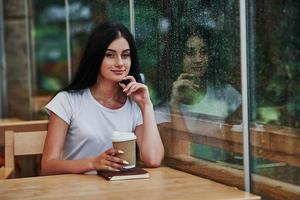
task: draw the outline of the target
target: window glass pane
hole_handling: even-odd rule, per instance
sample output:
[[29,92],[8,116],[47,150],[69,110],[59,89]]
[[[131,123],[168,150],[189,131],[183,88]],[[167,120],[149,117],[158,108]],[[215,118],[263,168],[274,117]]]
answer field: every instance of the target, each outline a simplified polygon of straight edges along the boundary
[[[299,133],[300,123],[300,98],[299,94],[300,76],[300,27],[299,23],[300,17],[300,1],[286,1],[282,0],[274,2],[269,0],[261,1],[250,1],[249,33],[250,37],[249,44],[250,59],[251,101],[252,133],[253,159],[253,173],[279,181],[271,183],[273,187],[283,187],[285,181],[287,190],[294,185],[300,185],[300,162],[299,155],[300,137]],[[270,195],[265,187],[258,181],[253,183],[262,192],[264,196]],[[286,196],[281,199],[289,199],[291,196],[290,192],[286,192],[281,191],[280,196],[283,192]]]
[[46,118],[46,114],[42,108],[56,91],[60,89],[67,84],[68,80],[66,35],[65,6],[64,1],[57,0],[51,1],[45,1],[33,0],[32,4],[28,4],[29,9],[29,13],[32,13],[32,17],[30,17],[32,26],[31,29],[31,44],[28,44],[32,50],[32,59],[31,63],[32,75],[32,95],[31,99],[32,105],[32,118]]
[[74,75],[79,64],[82,52],[85,47],[85,44],[91,30],[97,25],[106,21],[122,23],[129,28],[129,1],[116,0],[108,1],[100,1],[94,0],[90,1],[80,0],[69,0],[70,24],[71,51],[72,63],[72,74]]
[[33,23],[32,35],[34,43],[34,61],[36,69],[36,87],[35,93],[43,93],[48,92],[52,93],[63,87],[67,82],[67,57],[65,19],[65,7],[64,2],[59,0],[51,1],[42,1],[35,0],[33,3],[34,16]]
[[[242,169],[242,148],[241,115],[240,65],[239,16],[239,6],[238,1],[201,1],[147,1],[147,3],[140,1],[135,1],[136,38],[140,55],[141,65],[151,92],[151,97],[155,105],[156,119],[159,124],[160,132],[164,140],[167,153],[167,159],[174,159],[178,162],[195,159],[202,162],[208,161],[216,166],[227,166]],[[197,173],[206,173],[200,169]],[[219,179],[214,175],[213,179]]]
[[[161,48],[164,44],[160,42],[160,38],[166,33],[159,27],[160,20],[164,20],[161,12],[163,4],[161,2],[153,1],[147,1],[147,3],[139,1],[136,1],[134,6],[135,12],[135,37],[137,45],[140,67],[144,75],[145,80],[150,92],[151,99],[154,104],[155,105],[159,103],[160,99],[158,96],[158,73],[159,69],[158,68],[160,58]],[[169,21],[165,21],[165,29],[167,29],[169,25]]]

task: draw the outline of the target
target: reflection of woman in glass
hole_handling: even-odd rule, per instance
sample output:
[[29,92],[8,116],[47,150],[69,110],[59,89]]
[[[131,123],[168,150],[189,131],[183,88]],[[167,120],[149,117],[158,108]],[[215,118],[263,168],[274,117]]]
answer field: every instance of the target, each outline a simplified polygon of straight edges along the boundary
[[[170,111],[164,106],[158,109],[156,116],[158,122],[169,121],[170,116],[163,113],[176,113],[181,115],[189,118],[184,120],[184,124],[187,128],[189,132],[197,132],[197,119],[204,117],[218,119],[223,121],[238,108],[241,102],[240,94],[229,84],[225,84],[225,68],[226,66],[223,52],[221,52],[222,47],[217,37],[207,30],[202,30],[200,31],[194,31],[187,37],[182,54],[182,71],[177,80],[173,82],[169,101]],[[180,118],[176,117],[176,125],[180,124]],[[163,112],[167,109],[169,112]]]
[[[191,134],[192,140],[189,146],[189,154],[204,159],[215,161],[226,161],[230,158],[228,153],[221,149],[209,145],[206,141],[202,141],[203,136],[205,138],[220,133],[220,128],[223,122],[228,120],[229,117],[233,117],[233,113],[237,112],[241,102],[241,95],[236,89],[225,81],[227,77],[226,72],[226,52],[223,51],[224,47],[221,43],[218,37],[207,30],[191,31],[190,34],[186,34],[181,48],[184,48],[175,56],[171,57],[170,61],[175,61],[179,65],[172,65],[171,71],[181,70],[177,76],[177,78],[169,87],[170,94],[168,100],[156,109],[156,117],[157,123],[167,122],[171,122],[173,129]],[[170,76],[165,76],[163,80],[164,82]]]

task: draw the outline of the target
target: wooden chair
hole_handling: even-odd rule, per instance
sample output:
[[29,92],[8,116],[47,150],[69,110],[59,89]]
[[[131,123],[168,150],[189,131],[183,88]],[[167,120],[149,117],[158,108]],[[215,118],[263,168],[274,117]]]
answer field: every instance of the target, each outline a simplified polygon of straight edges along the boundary
[[[5,152],[4,153],[5,139],[5,131],[9,130],[17,132],[21,132],[42,131],[46,131],[47,129],[48,124],[48,120],[42,120],[20,121],[10,121],[4,120],[6,121],[0,121],[0,180],[7,177],[11,170],[4,168],[5,160],[4,156]],[[22,169],[22,173],[17,170],[17,174],[18,173],[22,176],[23,176],[23,172],[27,174],[33,174],[32,166],[34,166],[36,158],[32,157],[31,158],[31,159],[23,157],[18,158],[16,162],[18,167]],[[28,171],[31,170],[31,173]]]
[[23,132],[5,131],[5,169],[9,171],[10,171],[11,168],[11,173],[7,172],[6,177],[3,178],[7,178],[10,177],[10,178],[14,177],[15,167],[15,156],[36,155],[42,154],[43,153],[43,149],[44,143],[46,137],[47,131],[43,131]]
[[5,136],[4,138],[5,131],[9,130],[16,131],[28,132],[31,131],[42,131],[47,130],[48,122],[48,120],[32,120],[30,121],[21,121],[5,122],[1,122],[0,125],[0,147],[3,146],[4,146]]

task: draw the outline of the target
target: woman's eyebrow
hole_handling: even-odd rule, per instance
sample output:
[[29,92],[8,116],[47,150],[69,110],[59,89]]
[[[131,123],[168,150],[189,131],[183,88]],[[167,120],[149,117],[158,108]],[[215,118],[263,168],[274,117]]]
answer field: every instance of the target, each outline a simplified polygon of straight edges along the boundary
[[[115,50],[111,49],[107,49],[107,51],[118,52]],[[121,52],[131,51],[130,50],[130,49],[126,49]]]
[[107,49],[107,51],[117,52],[115,50],[111,49]]

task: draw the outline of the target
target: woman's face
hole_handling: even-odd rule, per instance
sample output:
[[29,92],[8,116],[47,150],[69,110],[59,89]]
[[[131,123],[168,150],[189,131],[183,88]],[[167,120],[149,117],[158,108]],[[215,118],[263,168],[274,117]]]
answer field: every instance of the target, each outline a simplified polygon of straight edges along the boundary
[[130,67],[131,65],[130,48],[128,43],[126,39],[122,37],[120,37],[113,41],[108,47],[105,53],[101,66],[101,80],[110,80],[115,82],[119,82],[120,81],[126,76],[129,74]]
[[206,45],[203,39],[202,39],[197,36],[192,36],[187,40],[186,44],[185,51],[183,59],[183,72],[196,75],[202,77],[207,72],[208,66],[208,57],[206,47]]

